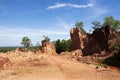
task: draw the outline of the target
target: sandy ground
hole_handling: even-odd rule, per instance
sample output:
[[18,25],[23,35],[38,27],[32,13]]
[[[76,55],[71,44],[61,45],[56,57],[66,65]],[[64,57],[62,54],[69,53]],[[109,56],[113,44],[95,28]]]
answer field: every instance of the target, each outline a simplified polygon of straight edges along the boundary
[[0,72],[0,80],[120,80],[120,71],[116,70],[113,70],[101,68],[95,69],[96,66],[92,65],[90,65],[86,64],[71,60],[59,55],[55,55],[39,54],[35,54],[28,52],[27,53],[23,53],[17,54],[13,53],[7,54],[0,54],[0,56],[7,57],[10,59],[11,63],[9,66],[4,69],[1,69]]

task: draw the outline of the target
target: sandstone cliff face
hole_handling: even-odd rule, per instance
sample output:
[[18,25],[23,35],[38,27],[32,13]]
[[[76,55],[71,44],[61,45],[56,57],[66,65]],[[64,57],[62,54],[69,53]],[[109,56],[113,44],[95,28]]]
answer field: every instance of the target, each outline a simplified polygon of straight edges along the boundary
[[56,54],[56,50],[54,44],[50,42],[46,41],[42,41],[42,52],[48,54]]
[[79,29],[80,28],[75,28],[71,29],[70,33],[71,39],[71,46],[70,50],[82,49],[83,55],[91,55],[95,53],[98,53],[103,55],[103,54],[102,51],[103,52],[107,53],[105,54],[104,55],[105,55],[108,53],[110,53],[110,51],[116,49],[114,48],[118,49],[115,47],[118,47],[120,42],[120,34],[113,29],[109,26],[104,26],[106,27],[99,28],[94,31],[92,31],[94,32],[90,35],[86,33],[82,33]]
[[77,27],[75,28],[74,28],[70,30],[71,42],[70,51],[72,51],[78,49],[83,49],[84,48],[87,41],[86,35],[87,37],[87,35],[82,33],[80,29]]
[[86,55],[96,53],[100,53],[100,52],[105,50],[107,52],[109,50],[108,45],[108,38],[106,33],[105,30],[101,29],[96,29],[93,33],[89,39],[87,44],[83,50],[84,55]]

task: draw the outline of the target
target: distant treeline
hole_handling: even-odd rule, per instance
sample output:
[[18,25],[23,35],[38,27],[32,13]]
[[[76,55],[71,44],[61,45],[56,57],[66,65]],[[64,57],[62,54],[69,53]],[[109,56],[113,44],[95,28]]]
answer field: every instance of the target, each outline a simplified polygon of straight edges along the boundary
[[[5,53],[13,50],[13,52],[16,48],[20,48],[24,50],[26,48],[22,47],[0,47],[0,52]],[[30,49],[29,50],[33,51],[38,50],[42,47],[40,46],[32,46],[28,48]]]
[[16,49],[18,47],[0,47],[0,52],[7,53],[5,52],[11,51]]

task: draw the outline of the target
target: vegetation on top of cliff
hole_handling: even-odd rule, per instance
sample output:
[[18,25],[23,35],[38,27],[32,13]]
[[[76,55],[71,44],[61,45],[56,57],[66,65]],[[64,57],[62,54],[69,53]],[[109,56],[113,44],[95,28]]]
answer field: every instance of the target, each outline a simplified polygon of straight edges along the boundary
[[86,33],[86,32],[83,27],[84,27],[84,25],[82,21],[77,22],[79,21],[77,21],[75,25],[76,27],[80,28],[80,29],[82,33]]
[[49,43],[50,39],[48,36],[44,35],[43,34],[44,39],[41,41],[48,41]]
[[92,22],[93,28],[92,26],[93,30],[104,26],[109,25],[114,29],[117,31],[119,31],[120,29],[120,20],[115,19],[113,16],[105,16],[104,18],[104,22],[102,23],[98,21],[94,21]]

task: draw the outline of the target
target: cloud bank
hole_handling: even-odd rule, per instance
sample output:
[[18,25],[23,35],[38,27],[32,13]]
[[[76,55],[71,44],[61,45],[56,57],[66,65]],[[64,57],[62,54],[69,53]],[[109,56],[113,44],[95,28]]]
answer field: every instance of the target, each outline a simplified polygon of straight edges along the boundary
[[68,3],[55,3],[55,5],[48,6],[47,10],[48,8],[48,10],[60,8],[66,7],[79,8],[88,8],[94,6],[92,5],[94,4],[90,3],[86,5],[80,5]]
[[42,35],[67,35],[68,33],[67,32],[59,31],[55,31],[45,30],[47,29],[43,30],[41,29],[37,29],[23,28],[14,28],[4,27],[0,27],[0,38],[7,38],[20,37],[29,36],[34,37],[38,37]]
[[24,36],[28,36],[32,41],[32,43],[35,45],[39,40],[39,43],[42,39],[43,41],[43,35],[45,35],[49,37],[50,37],[51,40],[56,40],[59,36],[60,39],[64,38],[69,35],[69,33],[64,31],[55,30],[51,31],[53,30],[41,29],[37,29],[29,28],[17,27],[19,28],[15,27],[17,28],[3,27],[0,26],[0,46],[7,46],[5,45],[10,46],[19,46],[21,41]]

